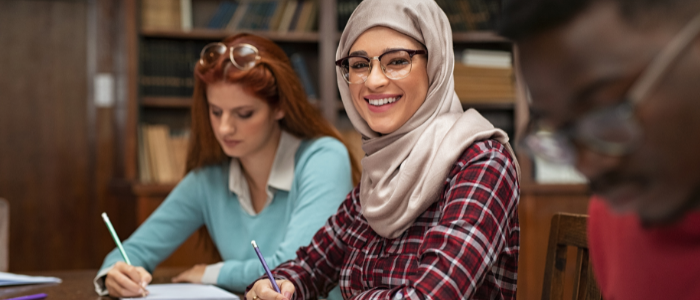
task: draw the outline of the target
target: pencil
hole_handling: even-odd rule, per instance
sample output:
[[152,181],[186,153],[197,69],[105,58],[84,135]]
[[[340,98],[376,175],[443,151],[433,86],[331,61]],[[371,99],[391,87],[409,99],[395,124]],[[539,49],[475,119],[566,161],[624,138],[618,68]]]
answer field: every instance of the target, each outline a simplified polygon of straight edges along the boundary
[[130,261],[118,237],[107,215],[103,211],[102,215],[101,215],[111,234],[123,258],[128,265],[131,265]]
[[266,273],[270,280],[276,292],[281,294],[281,291],[279,287],[276,283],[269,268],[266,263],[255,241],[254,240],[250,243],[253,245],[254,249],[262,264]]

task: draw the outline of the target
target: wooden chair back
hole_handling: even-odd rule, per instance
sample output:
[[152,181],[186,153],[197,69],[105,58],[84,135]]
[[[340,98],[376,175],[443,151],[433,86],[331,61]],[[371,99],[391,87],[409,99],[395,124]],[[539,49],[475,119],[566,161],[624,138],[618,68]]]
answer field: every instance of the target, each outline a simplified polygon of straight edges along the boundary
[[576,247],[576,260],[574,276],[573,296],[572,299],[577,300],[602,300],[601,293],[595,281],[589,258],[586,230],[586,224],[588,217],[585,215],[581,215],[562,213],[556,213],[552,219],[546,262],[542,296],[542,300],[559,300],[564,298],[564,279],[567,257],[567,246],[571,246]]
[[9,203],[4,199],[0,197],[0,272],[7,272],[9,265],[9,224]]

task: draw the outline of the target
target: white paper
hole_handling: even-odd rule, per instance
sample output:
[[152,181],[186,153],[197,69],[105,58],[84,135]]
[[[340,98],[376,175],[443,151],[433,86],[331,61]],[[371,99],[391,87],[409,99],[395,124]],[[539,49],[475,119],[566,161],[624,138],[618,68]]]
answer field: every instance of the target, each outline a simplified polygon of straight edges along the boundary
[[0,272],[0,286],[19,285],[33,284],[48,283],[60,283],[62,279],[54,277],[32,276],[22,275],[10,273]]
[[587,183],[587,179],[572,166],[568,165],[549,162],[535,155],[534,157],[535,175],[536,182],[544,184],[582,184]]
[[240,299],[238,296],[215,286],[210,285],[192,284],[184,283],[186,284],[155,284],[149,285],[145,288],[149,291],[148,297],[138,298],[121,298],[124,299],[135,300],[140,299],[149,300],[153,299],[166,300],[183,300],[190,299],[213,300],[225,300],[232,299],[236,300]]

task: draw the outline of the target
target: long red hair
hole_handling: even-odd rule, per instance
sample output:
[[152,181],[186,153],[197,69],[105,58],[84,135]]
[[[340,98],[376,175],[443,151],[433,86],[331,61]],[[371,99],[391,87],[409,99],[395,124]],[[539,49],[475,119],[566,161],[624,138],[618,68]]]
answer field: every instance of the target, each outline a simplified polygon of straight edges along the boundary
[[[251,70],[241,71],[231,63],[228,52],[208,68],[198,63],[194,71],[195,75],[193,101],[191,112],[192,122],[190,140],[186,164],[186,173],[205,166],[224,163],[229,160],[217,140],[212,129],[209,117],[209,108],[206,93],[206,85],[223,80],[227,82],[241,84],[246,92],[264,100],[273,108],[280,108],[284,113],[284,118],[279,121],[281,129],[301,139],[310,139],[327,136],[332,137],[342,142],[350,152],[348,146],[339,133],[308,100],[301,83],[293,69],[290,60],[282,49],[272,41],[256,35],[241,33],[225,39],[221,42],[229,47],[243,43],[252,45],[258,49],[261,58]],[[351,154],[350,157],[353,184],[358,184],[361,175],[360,164]],[[206,228],[202,227],[200,231],[205,246],[220,259]]]

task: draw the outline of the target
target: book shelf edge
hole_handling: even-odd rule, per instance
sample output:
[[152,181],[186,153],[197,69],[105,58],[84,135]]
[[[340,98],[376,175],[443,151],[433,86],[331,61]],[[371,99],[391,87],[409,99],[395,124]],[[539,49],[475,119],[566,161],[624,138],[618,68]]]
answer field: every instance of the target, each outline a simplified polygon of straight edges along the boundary
[[141,29],[139,34],[143,37],[152,38],[191,39],[208,40],[220,40],[229,36],[241,33],[248,33],[265,37],[277,42],[319,42],[319,36],[318,32],[285,32],[263,31],[253,31],[249,30],[233,31],[214,29],[197,28],[187,31],[171,29]]
[[150,97],[146,96],[141,98],[140,104],[142,107],[165,108],[190,108],[192,104],[192,100],[191,97]]

